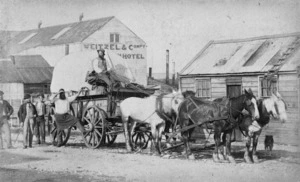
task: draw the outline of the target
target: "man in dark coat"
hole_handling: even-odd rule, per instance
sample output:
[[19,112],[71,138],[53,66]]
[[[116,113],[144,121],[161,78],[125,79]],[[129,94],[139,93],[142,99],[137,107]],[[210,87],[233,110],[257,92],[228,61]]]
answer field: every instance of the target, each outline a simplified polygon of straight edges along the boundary
[[18,114],[19,119],[22,127],[23,127],[23,146],[25,150],[29,145],[30,149],[32,146],[33,135],[34,131],[35,121],[35,117],[37,116],[37,112],[35,107],[31,102],[31,97],[29,94],[25,94],[24,98],[24,102],[20,107]]
[[3,149],[3,145],[2,136],[6,135],[5,139],[6,137],[7,148],[11,148],[12,146],[11,138],[11,134],[10,127],[8,122],[9,118],[12,114],[13,113],[13,109],[11,105],[5,100],[3,98],[4,93],[0,90],[0,149]]

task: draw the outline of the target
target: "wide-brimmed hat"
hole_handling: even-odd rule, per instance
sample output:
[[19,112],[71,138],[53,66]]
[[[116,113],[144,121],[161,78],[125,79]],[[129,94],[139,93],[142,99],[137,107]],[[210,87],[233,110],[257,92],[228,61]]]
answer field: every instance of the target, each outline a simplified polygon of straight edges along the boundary
[[101,48],[99,49],[97,49],[98,54],[100,51],[104,54],[105,54],[105,50]]
[[25,94],[24,97],[24,101],[26,99],[30,99],[31,98],[30,94]]
[[0,95],[4,95],[4,92],[0,90]]
[[38,93],[37,96],[38,97],[42,96],[40,97],[44,98],[44,94],[40,93]]

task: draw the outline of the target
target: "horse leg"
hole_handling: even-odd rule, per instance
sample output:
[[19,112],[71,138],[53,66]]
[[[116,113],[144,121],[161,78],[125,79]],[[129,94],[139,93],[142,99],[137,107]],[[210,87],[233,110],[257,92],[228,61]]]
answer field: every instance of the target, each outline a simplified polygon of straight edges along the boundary
[[260,137],[260,132],[258,132],[254,134],[253,139],[253,147],[252,151],[253,149],[252,156],[254,163],[259,163],[259,160],[257,155],[256,152],[258,141],[259,135]]
[[231,154],[231,139],[232,131],[234,130],[230,130],[226,132],[226,157],[229,161],[231,163],[236,163],[236,162],[232,155]]
[[162,150],[161,149],[161,144],[162,134],[165,129],[165,122],[163,122],[163,123],[158,125],[157,127],[158,135],[158,148],[160,154]]
[[128,128],[128,124],[129,118],[122,117],[123,125],[124,129],[124,133],[126,146],[127,151],[129,152],[133,151],[133,150],[130,143],[131,139],[130,141],[131,136],[130,136]]
[[219,128],[217,127],[215,127],[214,137],[215,145],[215,150],[213,152],[213,161],[219,163],[220,161],[219,157],[218,159],[218,154],[220,142],[220,138],[221,132]]
[[151,127],[152,139],[155,150],[154,154],[156,155],[160,155],[160,151],[158,145],[158,131],[155,124],[151,124]]
[[253,163],[250,157],[249,152],[250,147],[251,143],[251,138],[248,134],[246,144],[246,150],[244,154],[244,158],[247,164],[248,163]]

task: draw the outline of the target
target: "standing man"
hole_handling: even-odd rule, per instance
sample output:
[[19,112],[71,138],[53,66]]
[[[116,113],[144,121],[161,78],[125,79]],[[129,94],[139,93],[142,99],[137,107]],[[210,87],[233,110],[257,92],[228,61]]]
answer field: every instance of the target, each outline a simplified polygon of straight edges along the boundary
[[29,94],[25,94],[24,98],[24,102],[20,107],[18,114],[19,119],[22,127],[23,127],[23,148],[25,149],[29,146],[31,149],[32,147],[32,143],[34,130],[35,122],[35,118],[37,114],[36,108],[35,107],[31,102],[31,97]]
[[[68,97],[66,97],[64,89],[60,89],[58,93],[51,99],[51,102],[55,104],[55,118],[57,126],[57,130],[58,132],[62,130],[67,129],[75,125],[82,133],[83,135],[86,132],[83,126],[77,118],[70,114],[69,115],[70,109],[70,103],[72,102],[78,97],[82,90],[78,91],[78,93],[72,96]],[[61,136],[58,136],[58,147],[62,146]]]
[[10,127],[8,121],[13,112],[13,109],[11,105],[5,100],[3,100],[3,96],[4,94],[0,89],[0,149],[3,149],[3,138],[1,137],[5,136],[6,140],[7,148],[12,148],[11,135]]
[[45,144],[45,121],[46,107],[44,101],[43,103],[44,96],[43,94],[39,94],[36,102],[35,105],[37,111],[36,124],[36,128],[35,126],[36,132],[37,144]]

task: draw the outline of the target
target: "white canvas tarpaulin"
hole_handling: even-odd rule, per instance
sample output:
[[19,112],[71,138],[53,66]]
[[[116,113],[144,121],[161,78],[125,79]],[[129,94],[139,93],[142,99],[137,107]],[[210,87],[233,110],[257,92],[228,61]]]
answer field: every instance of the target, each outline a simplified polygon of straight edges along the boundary
[[[93,87],[85,81],[88,71],[92,72],[92,60],[96,59],[98,55],[96,51],[85,51],[81,52],[72,53],[62,58],[55,66],[53,71],[53,75],[51,85],[51,92],[58,92],[61,87],[66,91],[72,90],[77,91],[82,87],[86,87],[90,89]],[[129,82],[134,83],[135,79],[128,66],[125,60],[121,57],[114,53],[110,51],[106,50],[106,54],[105,56],[107,63],[108,70],[112,71],[124,82]]]

